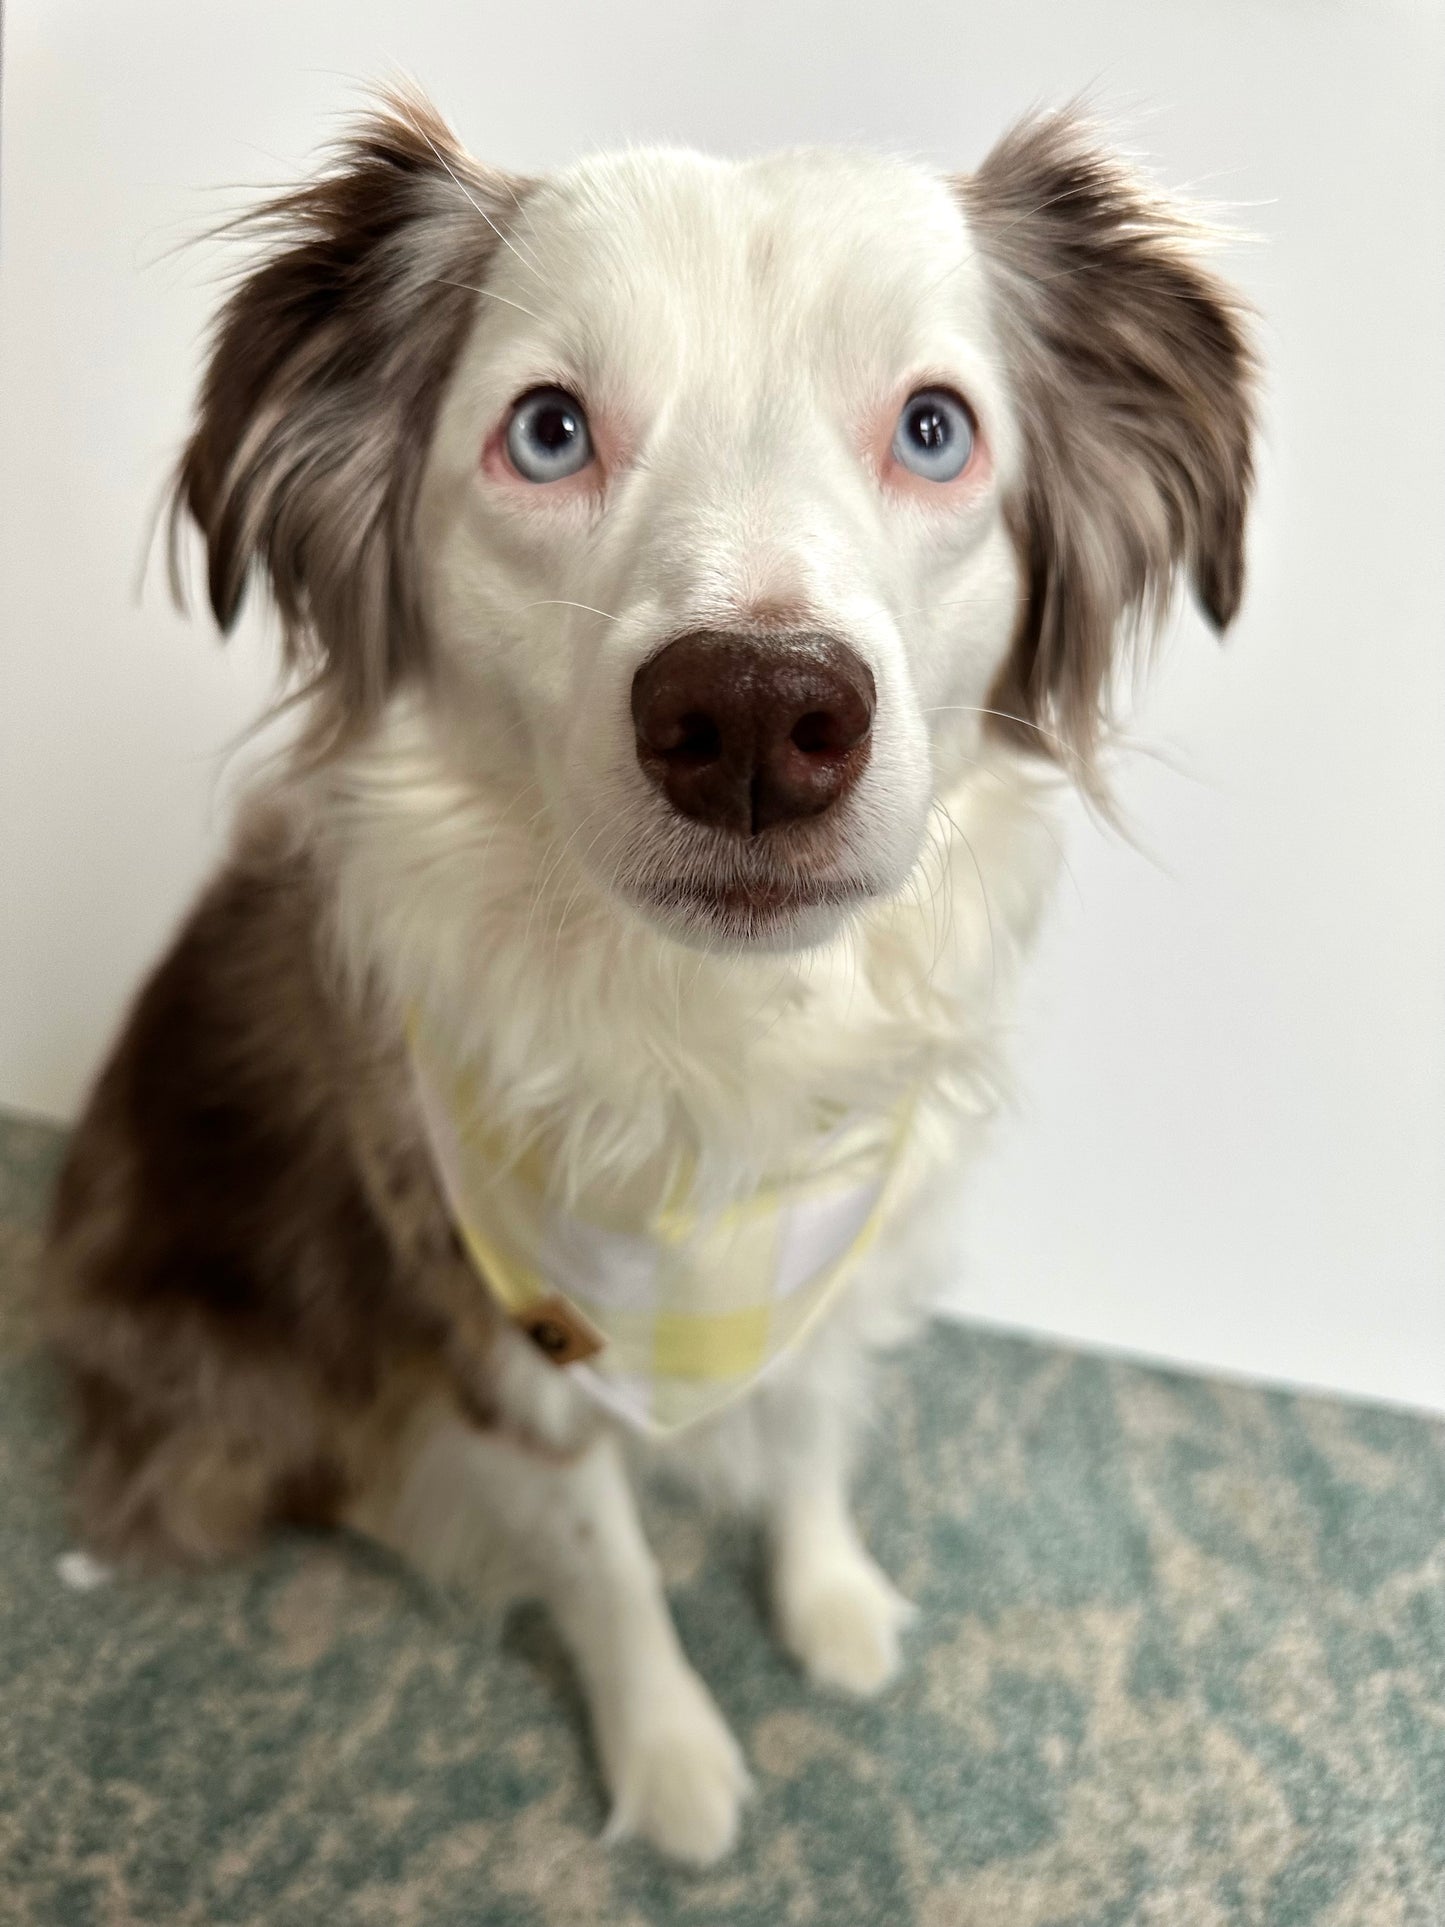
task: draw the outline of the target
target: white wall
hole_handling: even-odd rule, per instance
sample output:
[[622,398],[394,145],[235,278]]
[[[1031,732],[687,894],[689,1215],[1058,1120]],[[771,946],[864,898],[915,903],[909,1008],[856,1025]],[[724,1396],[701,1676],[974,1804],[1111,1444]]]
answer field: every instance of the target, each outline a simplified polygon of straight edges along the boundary
[[1442,280],[1442,16],[1436,7],[1221,0],[1082,0],[1053,6],[921,0],[560,0],[531,7],[442,0],[246,0],[246,4],[10,0],[5,65],[0,347],[0,1102],[68,1114],[128,992],[217,845],[220,750],[256,711],[269,684],[264,638],[252,628],[225,655],[168,611],[156,576],[142,606],[131,595],[150,507],[182,429],[219,255],[165,251],[238,198],[205,190],[293,172],[361,79],[399,64],[429,84],[479,153],[530,169],[623,137],[670,137],[727,150],[812,139],[864,139],[967,165],[1021,108],[1087,88],[1169,179],[1227,203],[1262,240],[1233,263],[1266,315],[1272,391],[1251,600],[1223,655],[1187,617],[1141,720],[1145,737],[1173,745],[1191,778],[1140,762],[1123,785],[1128,816],[1168,871],[1084,828],[1037,976],[1023,1045],[1024,1103],[973,1190],[963,1303],[981,1316],[1196,1362],[1445,1406],[1445,755],[1445,284]]

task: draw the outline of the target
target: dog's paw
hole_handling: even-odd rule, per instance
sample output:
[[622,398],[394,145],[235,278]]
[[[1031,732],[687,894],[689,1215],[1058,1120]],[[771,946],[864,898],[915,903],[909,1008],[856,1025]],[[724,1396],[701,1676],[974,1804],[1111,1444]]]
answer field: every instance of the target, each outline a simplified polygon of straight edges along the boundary
[[737,1835],[741,1807],[751,1789],[741,1750],[704,1686],[694,1677],[685,1675],[678,1688],[660,1699],[647,1716],[636,1721],[617,1749],[611,1778],[615,1804],[603,1838],[609,1842],[631,1837],[643,1838],[668,1857],[696,1866],[712,1865],[732,1847]]
[[895,1676],[900,1665],[900,1635],[915,1616],[915,1609],[865,1554],[805,1571],[794,1571],[779,1583],[777,1605],[780,1630],[784,1643],[817,1686],[865,1697],[878,1693]]

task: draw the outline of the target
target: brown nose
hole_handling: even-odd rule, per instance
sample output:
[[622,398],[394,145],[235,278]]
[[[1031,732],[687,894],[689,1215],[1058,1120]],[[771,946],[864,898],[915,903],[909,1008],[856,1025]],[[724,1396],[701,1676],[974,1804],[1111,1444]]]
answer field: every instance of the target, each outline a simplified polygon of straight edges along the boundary
[[793,634],[763,639],[700,630],[670,642],[637,671],[631,690],[638,762],[680,814],[745,836],[826,811],[854,784],[867,762],[875,700],[875,682],[866,664],[845,643],[825,635]]

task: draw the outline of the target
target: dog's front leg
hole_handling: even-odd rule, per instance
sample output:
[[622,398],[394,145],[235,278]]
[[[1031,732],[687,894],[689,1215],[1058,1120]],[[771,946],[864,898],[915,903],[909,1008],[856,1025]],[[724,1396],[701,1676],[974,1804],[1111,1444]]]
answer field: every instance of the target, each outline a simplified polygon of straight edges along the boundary
[[740,1750],[709,1693],[683,1654],[618,1448],[605,1434],[574,1457],[552,1456],[448,1418],[432,1428],[413,1454],[400,1492],[379,1518],[373,1507],[353,1521],[446,1581],[455,1581],[492,1546],[502,1551],[523,1585],[547,1604],[574,1659],[588,1699],[597,1749],[614,1805],[605,1837],[643,1836],[668,1855],[696,1864],[712,1863],[732,1845],[749,1782]]
[[557,1479],[556,1510],[545,1522],[544,1579],[547,1601],[570,1648],[587,1690],[601,1760],[614,1803],[607,1837],[641,1834],[671,1856],[703,1865],[716,1859],[732,1844],[748,1779],[740,1751],[707,1689],[682,1652],[619,1453],[606,1437]]
[[915,1613],[864,1547],[849,1504],[852,1422],[834,1386],[812,1386],[806,1380],[768,1392],[762,1421],[769,1460],[765,1516],[770,1542],[773,1604],[781,1639],[816,1684],[857,1695],[875,1694],[897,1673],[900,1656],[900,1633]]

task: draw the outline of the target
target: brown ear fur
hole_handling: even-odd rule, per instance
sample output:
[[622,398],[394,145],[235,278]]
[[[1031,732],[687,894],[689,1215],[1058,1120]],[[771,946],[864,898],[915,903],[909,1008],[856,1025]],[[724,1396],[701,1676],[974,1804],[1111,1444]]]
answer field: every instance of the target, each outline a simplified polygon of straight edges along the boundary
[[1244,527],[1252,480],[1254,362],[1241,302],[1195,258],[1192,222],[1098,145],[1086,122],[1066,112],[1031,118],[1007,135],[960,190],[995,289],[995,316],[1022,411],[1025,477],[1009,512],[1025,569],[1026,599],[1014,647],[994,694],[994,706],[1020,718],[1012,733],[1047,754],[1052,732],[1085,772],[1103,721],[1120,625],[1150,630],[1167,609],[1176,575],[1186,569],[1209,616],[1221,630],[1234,617],[1242,592]]
[[172,501],[173,580],[180,521],[189,513],[206,537],[210,603],[223,630],[234,624],[253,568],[264,570],[281,616],[287,661],[329,689],[337,723],[367,715],[399,678],[425,666],[426,642],[410,540],[417,490],[440,394],[476,304],[472,293],[507,225],[516,219],[525,185],[484,169],[466,155],[443,120],[420,95],[393,91],[340,142],[333,164],[310,182],[265,204],[235,225],[262,238],[267,250],[232,293],[218,317],[193,432],[177,470]]

